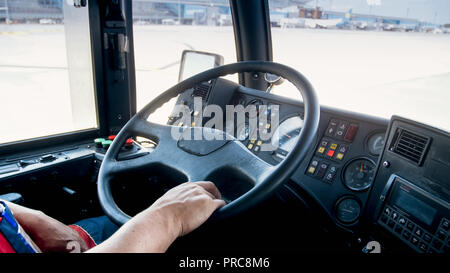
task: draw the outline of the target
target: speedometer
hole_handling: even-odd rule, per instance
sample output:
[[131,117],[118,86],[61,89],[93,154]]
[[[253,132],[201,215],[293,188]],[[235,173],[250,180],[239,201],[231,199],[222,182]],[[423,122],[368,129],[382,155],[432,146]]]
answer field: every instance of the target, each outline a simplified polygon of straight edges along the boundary
[[282,122],[277,128],[274,133],[272,137],[271,143],[273,147],[277,148],[274,154],[279,158],[284,158],[294,147],[298,139],[299,135],[304,123],[300,116],[295,116],[287,119]]
[[374,162],[368,159],[364,158],[359,158],[354,160],[353,160],[347,164],[344,170],[343,179],[344,184],[350,189],[356,191],[361,191],[365,190],[371,186],[374,180],[375,172],[376,167]]

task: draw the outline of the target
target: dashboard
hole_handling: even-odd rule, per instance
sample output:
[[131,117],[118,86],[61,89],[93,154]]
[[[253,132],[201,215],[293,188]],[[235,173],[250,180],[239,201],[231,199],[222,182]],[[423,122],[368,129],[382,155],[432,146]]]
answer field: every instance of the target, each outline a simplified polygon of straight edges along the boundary
[[[290,183],[295,183],[310,195],[337,227],[348,232],[358,234],[370,230],[370,236],[377,234],[379,240],[398,240],[409,249],[419,252],[439,253],[448,252],[449,240],[449,222],[450,218],[449,199],[450,155],[443,151],[450,151],[449,133],[395,116],[388,120],[322,106],[317,138],[305,159],[291,178]],[[282,161],[293,147],[302,129],[304,108],[302,102],[248,88],[237,86],[234,94],[226,99],[233,105],[266,105],[267,109],[258,114],[271,117],[271,106],[279,105],[279,124],[270,140],[251,138],[255,133],[249,128],[247,119],[244,126],[238,127],[234,136],[252,152],[266,162],[275,165]],[[202,97],[205,104],[216,103],[211,98],[216,86],[221,84],[220,79],[215,82],[204,83]],[[178,97],[178,102],[191,107],[190,99],[199,93],[195,88]],[[274,143],[274,139],[278,140],[277,148],[271,151],[263,151],[260,147],[266,143]],[[403,137],[399,137],[398,127],[410,129]],[[171,118],[168,123],[176,125],[177,119]]]
[[[384,145],[385,135],[389,121],[342,111],[322,106],[317,140],[311,148],[306,158],[291,179],[305,189],[316,199],[336,224],[348,230],[357,225],[369,194],[369,190],[373,183],[378,159]],[[272,114],[271,106],[278,105],[279,123],[274,132],[271,139],[259,139],[257,134],[249,126],[248,116],[245,121],[245,125],[241,127],[235,119],[231,124],[237,124],[234,136],[244,144],[247,149],[271,165],[276,165],[284,159],[295,144],[303,125],[304,114],[302,102],[288,98],[274,95],[245,87],[237,86],[234,94],[226,99],[232,104],[245,106],[254,105],[258,107],[263,105],[268,107],[258,114],[268,120]],[[204,83],[202,87],[198,87],[187,91],[178,98],[177,104],[183,104],[193,109],[194,105],[192,99],[196,96],[202,96],[205,105],[218,103],[214,99],[215,86],[223,84],[219,78],[218,82]],[[169,124],[176,125],[185,125],[181,118],[175,112],[169,119]],[[266,143],[270,143],[277,148],[266,152],[260,148]],[[193,115],[196,111],[190,110]],[[277,145],[273,144],[278,141]]]
[[[348,233],[377,240],[386,245],[393,241],[411,251],[431,253],[448,253],[450,217],[450,137],[448,132],[396,116],[388,120],[329,107],[321,106],[317,138],[303,161],[286,185],[295,190],[300,189],[310,197],[336,228]],[[272,138],[262,140],[249,123],[248,115],[242,123],[232,122],[234,135],[247,149],[266,162],[274,166],[280,163],[292,149],[302,129],[304,114],[303,102],[244,87],[223,79],[217,79],[199,85],[180,94],[176,102],[188,107],[193,118],[199,114],[194,108],[193,97],[201,97],[203,106],[213,104],[223,108],[227,105],[259,106],[264,105],[269,106],[256,114],[267,120],[271,119],[273,112],[272,106],[278,106],[279,124],[273,128],[263,127],[274,131]],[[55,152],[50,149],[30,155],[26,154],[0,158],[0,193],[12,188],[15,181],[25,181],[19,177],[28,175],[32,178],[37,171],[84,158],[100,163],[106,150],[92,141],[73,145]],[[149,150],[133,140],[119,156],[124,160],[147,154]],[[167,124],[185,127],[181,116],[174,112],[169,116]],[[266,144],[276,148],[269,150],[261,148]],[[209,120],[203,117],[202,124]]]

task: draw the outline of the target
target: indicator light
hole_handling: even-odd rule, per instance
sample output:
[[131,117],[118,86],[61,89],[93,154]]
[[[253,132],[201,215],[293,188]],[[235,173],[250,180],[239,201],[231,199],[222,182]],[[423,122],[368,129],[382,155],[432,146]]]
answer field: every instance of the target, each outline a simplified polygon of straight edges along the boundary
[[341,160],[343,159],[344,155],[343,153],[339,153],[336,155],[336,159]]
[[94,141],[96,147],[101,148],[102,146],[102,142],[106,140],[103,138],[96,138]]
[[112,142],[111,140],[106,140],[102,142],[102,147],[106,149],[108,149],[110,146]]
[[332,157],[333,157],[333,156],[335,152],[334,150],[330,150],[327,152],[327,156]]
[[127,147],[131,147],[133,144],[133,139],[130,138],[126,140],[125,145]]

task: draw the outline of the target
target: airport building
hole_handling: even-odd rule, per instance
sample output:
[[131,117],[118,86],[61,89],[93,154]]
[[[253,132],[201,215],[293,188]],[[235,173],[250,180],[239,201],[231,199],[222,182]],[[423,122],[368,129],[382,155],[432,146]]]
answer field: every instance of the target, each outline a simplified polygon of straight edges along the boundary
[[[423,31],[434,28],[438,28],[441,26],[420,21],[416,19],[385,16],[369,14],[354,13],[350,10],[345,12],[326,10],[319,7],[311,6],[312,0],[270,0],[270,8],[271,24],[275,27],[287,24],[296,27],[342,28],[368,30],[401,31]],[[173,25],[177,24],[194,25],[210,25],[223,26],[232,24],[231,13],[228,0],[133,0],[133,18],[136,23],[145,24],[160,24]],[[61,23],[63,19],[62,0],[0,0],[0,22],[14,23],[35,22],[43,24]],[[311,20],[319,20],[317,23]],[[331,23],[340,21],[339,23]]]
[[6,20],[10,22],[39,22],[41,19],[46,20],[50,20],[51,22],[58,23],[62,21],[63,17],[62,2],[64,0],[0,0],[0,20]]

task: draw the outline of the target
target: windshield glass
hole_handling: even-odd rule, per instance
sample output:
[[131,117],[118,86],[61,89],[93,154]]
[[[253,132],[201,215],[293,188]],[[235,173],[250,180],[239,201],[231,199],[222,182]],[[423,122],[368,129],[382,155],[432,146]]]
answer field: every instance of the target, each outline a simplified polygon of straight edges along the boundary
[[[446,0],[400,0],[396,1],[380,0],[347,0],[281,1],[272,0],[270,4],[271,26],[273,49],[273,60],[293,67],[302,73],[310,80],[318,95],[320,104],[347,110],[388,118],[392,115],[399,115],[450,130],[450,106],[450,2]],[[289,85],[283,84],[274,88],[273,93],[293,97],[299,97]]]
[[[132,5],[134,22],[133,27],[135,58],[136,76],[137,109],[139,110],[157,96],[172,86],[178,83],[181,59],[183,50],[191,50],[215,53],[224,56],[224,64],[235,62],[236,58],[235,42],[230,9],[228,0],[202,1],[159,1],[133,0]],[[158,110],[151,118],[154,122],[166,123],[168,117],[172,110],[175,100],[175,99]],[[237,77],[229,77],[228,79],[237,81]]]

